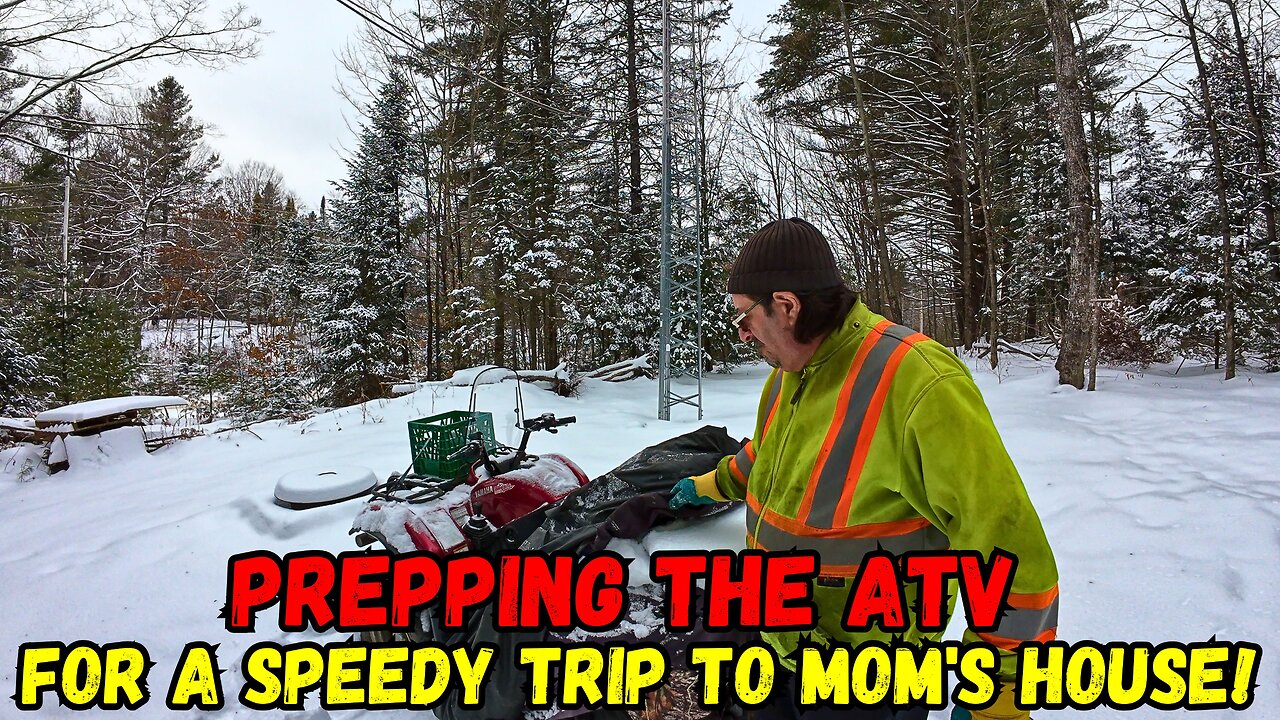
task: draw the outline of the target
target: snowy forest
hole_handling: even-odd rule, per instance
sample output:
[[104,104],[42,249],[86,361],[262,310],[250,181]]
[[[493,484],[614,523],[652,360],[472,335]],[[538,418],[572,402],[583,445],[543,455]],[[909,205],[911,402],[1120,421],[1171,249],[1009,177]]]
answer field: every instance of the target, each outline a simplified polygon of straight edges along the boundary
[[[105,16],[98,3],[19,0],[0,6],[0,416],[27,416],[53,405],[133,392],[189,397],[201,420],[289,417],[386,396],[395,382],[437,379],[478,364],[583,370],[654,354],[658,337],[662,4],[656,0],[443,0],[342,2],[371,21],[340,58],[350,83],[333,102],[351,102],[360,130],[327,197],[298,197],[269,158],[225,164],[182,83],[182,66],[154,85],[129,85],[127,67],[159,60],[214,65],[252,58],[262,29],[247,8],[211,17],[203,0],[144,0],[150,11]],[[1262,0],[873,0],[785,0],[759,36],[743,36],[730,24],[728,0],[693,1],[700,43],[698,117],[703,136],[700,184],[704,368],[723,371],[751,358],[732,330],[726,268],[749,233],[774,217],[805,216],[832,240],[848,279],[873,310],[990,361],[1031,346],[1060,350],[1063,382],[1080,386],[1090,364],[1133,365],[1183,358],[1212,363],[1230,380],[1239,365],[1280,368],[1280,250],[1274,194],[1280,160],[1279,12]],[[105,26],[129,40],[99,41]]]

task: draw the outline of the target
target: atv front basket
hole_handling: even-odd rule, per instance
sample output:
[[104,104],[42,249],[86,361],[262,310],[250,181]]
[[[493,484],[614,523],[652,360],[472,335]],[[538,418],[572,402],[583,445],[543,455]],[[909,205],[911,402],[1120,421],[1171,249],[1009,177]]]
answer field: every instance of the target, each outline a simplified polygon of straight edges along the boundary
[[455,479],[466,473],[470,463],[464,459],[449,461],[447,457],[462,448],[476,431],[481,434],[486,447],[495,447],[492,413],[484,412],[451,411],[408,422],[408,427],[414,472],[418,475]]

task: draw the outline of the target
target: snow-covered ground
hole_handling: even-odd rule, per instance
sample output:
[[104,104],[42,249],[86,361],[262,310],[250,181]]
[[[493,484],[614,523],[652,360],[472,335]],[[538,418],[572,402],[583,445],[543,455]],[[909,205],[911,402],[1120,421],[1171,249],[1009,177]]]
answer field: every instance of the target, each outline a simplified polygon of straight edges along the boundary
[[[1159,367],[1142,374],[1101,369],[1098,393],[1056,388],[1053,367],[1012,358],[998,376],[981,367],[974,372],[1048,531],[1062,573],[1060,638],[1137,641],[1248,640],[1264,647],[1257,698],[1247,717],[1280,717],[1280,627],[1280,375],[1246,374],[1227,384],[1212,369]],[[260,548],[282,554],[301,549],[349,550],[354,547],[347,533],[360,501],[298,512],[272,504],[275,481],[289,471],[358,465],[384,476],[409,464],[406,420],[467,406],[467,389],[439,384],[398,399],[330,412],[300,424],[264,423],[249,431],[202,437],[168,447],[153,455],[80,463],[67,472],[20,483],[0,462],[0,689],[12,694],[18,644],[44,640],[140,641],[158,664],[151,679],[152,700],[130,717],[169,717],[162,695],[183,644],[197,639],[219,644],[228,704],[220,716],[273,717],[241,708],[235,698],[242,680],[235,662],[254,641],[334,640],[342,635],[285,634],[261,621],[255,634],[228,634],[217,614],[224,600],[227,556]],[[656,386],[647,380],[616,384],[588,380],[580,397],[568,399],[525,387],[526,413],[575,414],[580,421],[555,435],[538,435],[535,450],[564,452],[595,477],[645,446],[704,424],[686,415],[671,423],[655,421]],[[755,366],[705,379],[707,423],[726,425],[733,436],[749,434],[765,366]],[[698,525],[654,532],[646,548],[741,547],[740,511]],[[515,441],[513,382],[481,386],[478,407],[494,412],[498,440]],[[1158,717],[1156,709],[1122,713],[1101,709],[1090,714],[1103,717]],[[84,716],[47,701],[39,717]],[[19,715],[6,698],[0,717]],[[1223,717],[1228,711],[1208,711],[1196,716]],[[1074,715],[1039,711],[1037,717]],[[335,719],[362,715],[334,712]]]
[[172,320],[159,320],[155,325],[147,324],[141,330],[141,345],[144,350],[170,345],[200,340],[218,347],[228,347],[236,337],[248,330],[250,326],[240,321],[208,318],[181,318]]

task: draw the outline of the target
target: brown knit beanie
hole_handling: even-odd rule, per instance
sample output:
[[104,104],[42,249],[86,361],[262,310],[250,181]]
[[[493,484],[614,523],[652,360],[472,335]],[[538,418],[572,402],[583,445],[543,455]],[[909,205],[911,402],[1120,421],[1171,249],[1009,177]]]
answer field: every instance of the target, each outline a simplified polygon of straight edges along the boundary
[[763,297],[778,291],[802,292],[836,287],[843,283],[830,246],[817,228],[799,217],[770,222],[750,237],[734,262],[728,281],[728,293]]

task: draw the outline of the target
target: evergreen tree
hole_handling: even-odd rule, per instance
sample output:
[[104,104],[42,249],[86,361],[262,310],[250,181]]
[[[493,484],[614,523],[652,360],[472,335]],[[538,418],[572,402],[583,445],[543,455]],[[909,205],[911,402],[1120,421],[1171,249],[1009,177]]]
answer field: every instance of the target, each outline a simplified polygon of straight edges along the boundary
[[[727,189],[717,186],[713,188],[716,201],[705,219],[708,233],[708,244],[704,249],[701,275],[703,308],[702,325],[704,361],[728,368],[741,361],[744,346],[740,343],[737,330],[730,321],[737,313],[726,291],[729,271],[743,241],[765,222],[764,203],[753,187],[743,183]],[[754,358],[754,351],[749,351],[747,357]]]
[[45,395],[43,391],[47,379],[40,369],[44,360],[40,355],[28,352],[21,341],[10,316],[0,318],[0,416],[30,416],[44,408]]
[[[565,333],[567,341],[576,348],[575,359],[581,363],[602,365],[656,353],[659,328],[659,291],[653,237],[652,233],[624,225],[624,229],[615,235],[612,243],[581,259],[593,269],[573,290],[566,306]],[[647,252],[632,250],[644,247]]]
[[[1249,110],[1237,61],[1225,53],[1225,29],[1218,29],[1219,42],[1210,44],[1205,69],[1219,132],[1219,148],[1223,165],[1231,238],[1231,264],[1225,264],[1216,211],[1214,176],[1211,170],[1211,146],[1202,102],[1185,102],[1177,136],[1190,167],[1199,170],[1187,179],[1188,239],[1177,243],[1167,262],[1149,272],[1156,287],[1144,325],[1147,335],[1177,342],[1191,355],[1212,357],[1217,364],[1223,361],[1227,307],[1231,307],[1236,361],[1243,360],[1250,352],[1274,359],[1280,351],[1280,310],[1274,300],[1280,293],[1280,281],[1273,271],[1262,210],[1266,184],[1257,166],[1257,139],[1250,130]],[[1273,107],[1266,107],[1260,115],[1267,146],[1273,154],[1280,145],[1280,127]],[[1274,87],[1279,80],[1266,62],[1252,64],[1262,76],[1256,79],[1259,86]],[[1194,81],[1188,85],[1188,94],[1199,93]]]
[[[197,150],[204,136],[204,127],[192,117],[192,103],[184,88],[170,75],[147,90],[146,97],[138,104],[138,118],[141,128],[129,136],[130,152],[143,176],[153,187],[178,192],[182,187],[203,182],[218,163],[216,156],[201,157]],[[171,193],[158,198],[158,212],[162,215],[171,209],[174,199]]]
[[406,324],[414,276],[408,257],[404,223],[405,188],[408,182],[408,85],[395,73],[381,88],[369,111],[369,122],[362,130],[355,155],[347,161],[348,177],[339,187],[342,196],[331,204],[333,238],[325,250],[322,271],[326,281],[326,297],[317,309],[321,378],[333,402],[343,404],[382,396],[384,382],[405,378],[410,372],[411,341]]
[[6,264],[0,266],[0,301],[11,310],[0,315],[0,416],[21,416],[28,417],[43,409],[48,399],[48,388],[52,380],[44,374],[43,367],[45,360],[39,353],[29,350],[24,326],[30,321],[25,316],[25,309],[16,294],[16,276],[12,268]]
[[[125,165],[117,181],[103,184],[116,187],[107,197],[99,198],[107,204],[124,202],[128,210],[121,216],[118,210],[110,215],[124,221],[124,241],[131,246],[126,253],[132,259],[125,271],[124,282],[153,304],[160,301],[163,277],[181,287],[189,272],[187,268],[171,265],[166,256],[176,244],[195,251],[204,243],[192,235],[190,226],[179,226],[177,214],[194,210],[204,199],[209,176],[219,163],[218,156],[203,149],[204,128],[192,115],[192,104],[184,88],[170,75],[150,88],[137,107],[137,128],[126,133],[121,151]],[[153,314],[160,309],[152,307],[146,314]]]
[[309,308],[323,295],[316,277],[318,259],[317,254],[323,240],[319,218],[313,213],[298,218],[290,200],[286,206],[286,214],[295,213],[284,223],[281,233],[281,258],[270,266],[268,281],[277,297],[282,311],[291,326],[295,326],[309,315]]
[[273,279],[273,269],[285,262],[282,256],[283,251],[282,224],[285,220],[285,205],[273,180],[268,180],[261,189],[253,194],[244,246],[246,258],[244,291],[242,301],[244,308],[243,315],[246,320],[255,319],[263,323],[270,324],[275,322],[281,299],[276,297]]
[[1149,112],[1139,100],[1126,111],[1120,137],[1125,149],[1121,157],[1122,164],[1116,175],[1115,201],[1109,212],[1109,232],[1104,233],[1101,254],[1103,272],[1124,286],[1124,299],[1127,304],[1141,306],[1152,300],[1151,271],[1168,267],[1172,256],[1186,240],[1187,204],[1185,185],[1186,170],[1170,159],[1150,124]]
[[299,419],[318,403],[312,356],[303,336],[292,328],[267,327],[258,332],[245,333],[236,343],[237,371],[229,384],[225,410],[239,420],[252,421],[274,418]]
[[1013,337],[1034,338],[1048,335],[1050,327],[1061,323],[1069,257],[1066,240],[1066,195],[1064,157],[1060,136],[1053,115],[1053,99],[1050,93],[1038,92],[1023,124],[1022,148],[1013,177],[1015,206],[1021,209],[1012,222],[1016,240],[1007,256],[1004,322],[1006,332]]
[[43,301],[36,308],[28,328],[27,345],[49,359],[44,368],[54,379],[54,395],[59,402],[66,403],[128,394],[139,384],[140,358],[140,324],[135,314],[118,300],[103,293],[81,291],[73,288],[69,305],[64,310],[60,298]]
[[[60,94],[55,102],[51,124],[50,133],[57,141],[57,149],[69,158],[80,158],[86,151],[91,118],[83,106],[83,98],[78,85],[72,85]],[[68,163],[68,171],[72,169]]]

